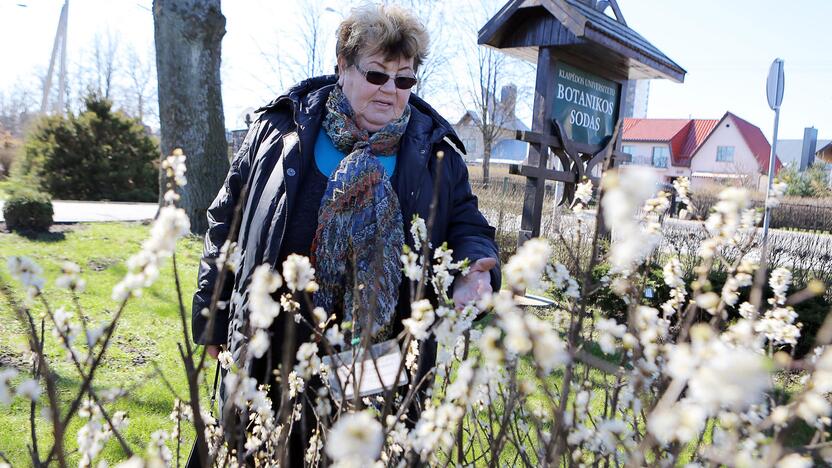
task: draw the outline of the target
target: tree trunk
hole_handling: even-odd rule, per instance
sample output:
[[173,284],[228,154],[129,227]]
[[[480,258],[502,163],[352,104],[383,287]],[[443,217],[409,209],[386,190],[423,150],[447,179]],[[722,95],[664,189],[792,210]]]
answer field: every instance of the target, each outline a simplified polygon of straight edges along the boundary
[[482,163],[483,183],[483,187],[487,188],[489,185],[490,160],[492,151],[492,139],[488,138],[484,138],[483,145],[483,159]]
[[188,184],[182,189],[180,206],[187,212],[193,233],[203,234],[207,228],[206,210],[220,189],[229,167],[225,134],[220,75],[221,41],[225,33],[225,18],[221,13],[220,0],[154,0],[153,5],[162,158],[171,154],[175,148],[181,148],[186,156]]

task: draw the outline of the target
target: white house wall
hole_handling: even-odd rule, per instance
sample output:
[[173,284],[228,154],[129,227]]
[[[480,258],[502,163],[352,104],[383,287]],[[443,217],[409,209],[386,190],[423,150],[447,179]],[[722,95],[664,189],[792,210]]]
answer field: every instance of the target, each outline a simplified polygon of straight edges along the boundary
[[[690,170],[691,174],[691,188],[696,189],[703,188],[710,185],[716,185],[717,181],[712,178],[697,177],[693,175],[698,172],[724,174],[750,174],[749,188],[759,187],[760,171],[760,166],[735,124],[733,118],[729,116],[719,124],[692,157]],[[733,162],[716,161],[718,146],[734,146],[734,158]]]
[[655,173],[659,181],[664,182],[670,182],[671,178],[690,175],[690,170],[685,167],[672,166],[672,154],[669,158],[667,168],[660,168],[652,166],[652,156],[654,147],[660,147],[667,148],[669,153],[671,151],[668,143],[654,142],[646,142],[622,141],[622,147],[625,146],[632,151],[632,161],[631,165],[650,167]]

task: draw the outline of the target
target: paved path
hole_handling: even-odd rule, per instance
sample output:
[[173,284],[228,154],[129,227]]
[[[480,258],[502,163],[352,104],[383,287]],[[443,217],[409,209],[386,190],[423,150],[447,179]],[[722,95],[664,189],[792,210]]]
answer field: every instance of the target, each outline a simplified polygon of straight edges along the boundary
[[[53,219],[56,223],[90,222],[107,221],[140,221],[154,218],[157,210],[157,203],[96,202],[66,201],[53,201],[54,214]],[[4,221],[2,213],[4,202],[0,199],[0,222]]]

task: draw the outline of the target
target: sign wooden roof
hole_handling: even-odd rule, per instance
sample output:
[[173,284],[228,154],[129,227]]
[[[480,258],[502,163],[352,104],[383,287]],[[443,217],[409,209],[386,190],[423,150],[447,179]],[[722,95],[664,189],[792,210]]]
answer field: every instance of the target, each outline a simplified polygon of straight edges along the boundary
[[649,42],[626,25],[615,1],[611,2],[617,18],[612,18],[581,0],[509,0],[498,13],[479,30],[478,43],[504,50],[508,54],[535,63],[539,46],[557,46],[558,53],[576,65],[591,69],[602,67],[618,80],[633,79],[669,79],[676,82],[683,82],[686,71]]

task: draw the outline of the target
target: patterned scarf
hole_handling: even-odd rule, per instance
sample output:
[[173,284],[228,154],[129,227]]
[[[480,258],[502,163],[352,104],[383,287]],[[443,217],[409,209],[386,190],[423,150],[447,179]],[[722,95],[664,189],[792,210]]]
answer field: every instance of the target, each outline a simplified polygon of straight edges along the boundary
[[388,335],[396,306],[401,278],[400,258],[404,241],[402,216],[397,196],[388,180],[383,176],[384,170],[376,155],[394,154],[398,152],[399,141],[407,126],[411,111],[408,104],[400,118],[390,123],[372,135],[357,126],[352,108],[340,86],[335,86],[328,99],[323,127],[338,150],[347,154],[329,179],[319,212],[317,231],[311,247],[312,260],[320,288],[314,297],[314,303],[329,313],[342,311],[344,322],[353,321],[353,336],[357,338],[368,325],[373,336],[380,340]]

